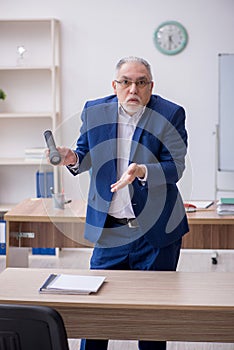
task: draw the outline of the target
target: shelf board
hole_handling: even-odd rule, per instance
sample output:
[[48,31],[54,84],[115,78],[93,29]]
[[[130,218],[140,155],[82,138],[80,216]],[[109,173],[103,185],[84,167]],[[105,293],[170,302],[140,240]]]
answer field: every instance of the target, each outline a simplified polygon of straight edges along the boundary
[[24,22],[28,23],[33,22],[50,22],[54,21],[57,22],[60,20],[56,18],[52,18],[48,17],[50,18],[13,18],[5,19],[1,19],[0,22],[17,22],[21,23]]
[[40,159],[27,159],[23,157],[16,158],[12,158],[8,157],[10,158],[0,158],[0,165],[22,165],[20,166],[29,165],[41,165],[41,164],[50,166],[49,165],[45,159],[43,161]]
[[41,113],[35,112],[24,112],[26,113],[20,112],[22,113],[0,113],[0,118],[36,118],[52,118],[52,113],[50,112],[39,112]]
[[[17,70],[21,71],[28,70],[49,70],[49,71],[53,70],[53,67],[51,66],[25,66],[27,65],[23,66],[24,65],[20,66],[1,66],[0,64],[0,71],[3,70],[1,71],[12,70]],[[57,68],[57,66],[53,66],[56,68]]]

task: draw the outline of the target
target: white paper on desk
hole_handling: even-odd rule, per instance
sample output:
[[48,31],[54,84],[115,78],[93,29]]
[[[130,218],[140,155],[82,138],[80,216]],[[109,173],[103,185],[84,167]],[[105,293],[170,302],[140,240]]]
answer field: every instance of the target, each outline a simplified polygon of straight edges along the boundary
[[100,287],[106,278],[103,276],[88,276],[78,275],[62,274],[58,274],[56,278],[47,286],[47,290],[55,290],[63,292],[73,292],[71,291],[78,293],[87,293],[97,292]]
[[195,206],[195,208],[200,209],[205,209],[211,206],[214,202],[213,201],[199,200],[201,201],[195,200],[191,200],[193,201],[187,201],[184,203],[188,203]]
[[229,215],[234,215],[234,205],[230,204],[230,205],[223,204],[220,202],[218,202],[217,207],[217,213],[220,215],[224,215],[222,216]]

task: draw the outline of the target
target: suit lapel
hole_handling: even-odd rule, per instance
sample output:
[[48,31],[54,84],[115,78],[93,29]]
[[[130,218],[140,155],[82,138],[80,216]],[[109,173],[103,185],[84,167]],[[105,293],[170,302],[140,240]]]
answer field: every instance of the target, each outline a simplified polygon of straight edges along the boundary
[[107,128],[106,130],[108,133],[108,139],[112,141],[110,142],[111,146],[111,150],[113,158],[114,159],[118,158],[117,157],[117,132],[118,112],[118,103],[109,103],[111,104],[107,104],[105,110],[105,118],[104,122],[108,123],[107,124]]
[[145,128],[147,122],[150,117],[151,111],[149,108],[146,108],[143,114],[138,123],[133,136],[133,141],[131,146],[130,157],[131,162],[134,158],[134,156],[138,147],[138,144],[141,136]]
[[104,118],[103,122],[106,124],[106,128],[104,128],[105,132],[107,132],[107,137],[110,142],[108,144],[109,149],[108,154],[110,151],[110,160],[112,165],[110,168],[110,177],[114,180],[111,182],[116,182],[117,166],[117,139],[118,107],[118,103],[114,103],[106,104],[105,107],[103,116]]

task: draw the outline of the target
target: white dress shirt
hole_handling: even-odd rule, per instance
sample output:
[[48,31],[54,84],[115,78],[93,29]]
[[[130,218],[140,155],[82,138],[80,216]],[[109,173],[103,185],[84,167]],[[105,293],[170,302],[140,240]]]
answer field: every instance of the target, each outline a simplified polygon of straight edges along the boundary
[[[119,107],[118,121],[117,142],[117,179],[119,179],[127,169],[129,165],[129,160],[132,141],[133,136],[137,125],[141,117],[144,112],[145,107],[142,108],[133,115],[132,116],[128,115],[120,104]],[[133,218],[135,217],[131,203],[131,200],[128,186],[126,186],[114,193],[108,214],[117,218]],[[143,182],[146,181],[147,174],[143,179],[139,179]]]

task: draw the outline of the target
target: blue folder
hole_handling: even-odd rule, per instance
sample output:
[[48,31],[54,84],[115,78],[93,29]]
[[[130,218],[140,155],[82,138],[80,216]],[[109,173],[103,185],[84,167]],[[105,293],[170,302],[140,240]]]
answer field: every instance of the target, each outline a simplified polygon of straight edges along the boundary
[[52,197],[51,191],[50,189],[51,187],[54,188],[53,172],[51,171],[44,171],[46,172],[37,171],[36,176],[36,187],[37,197],[40,198],[47,198]]
[[0,228],[1,234],[0,238],[1,236],[0,243],[0,255],[6,255],[6,222],[4,220],[0,219]]

